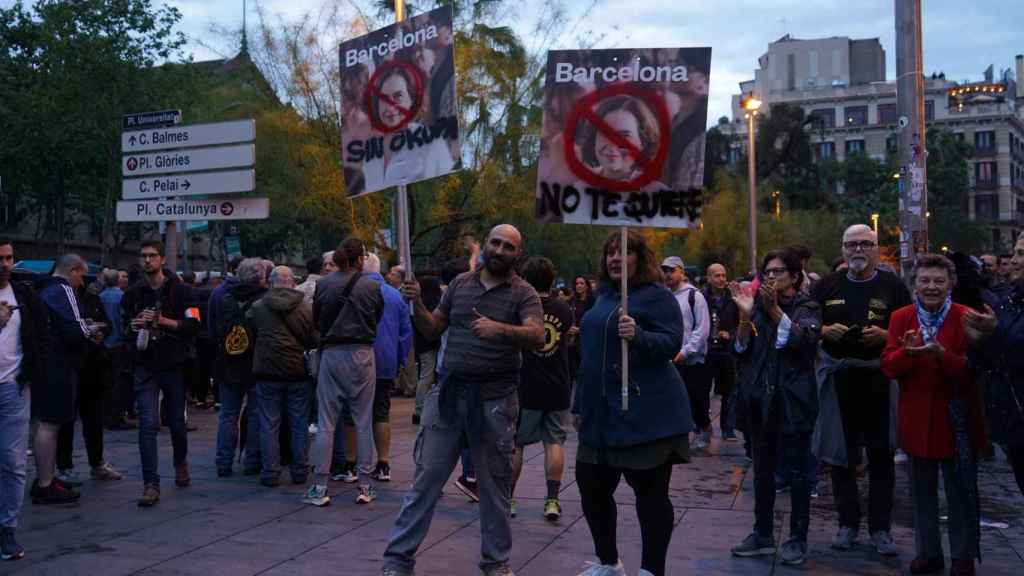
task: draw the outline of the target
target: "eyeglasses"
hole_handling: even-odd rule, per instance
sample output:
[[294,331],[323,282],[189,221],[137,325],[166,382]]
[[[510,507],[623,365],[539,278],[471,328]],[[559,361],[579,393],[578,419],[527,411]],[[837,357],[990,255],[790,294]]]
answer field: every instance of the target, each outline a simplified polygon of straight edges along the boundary
[[865,251],[873,248],[877,245],[872,241],[863,240],[865,241],[856,241],[844,242],[843,245],[844,248],[851,251],[855,251],[859,248],[861,250]]
[[153,252],[149,253],[140,253],[139,257],[144,260],[151,259],[155,259],[160,257],[161,256],[157,253]]
[[768,268],[764,270],[763,275],[766,277],[774,277],[781,276],[789,271],[783,267],[778,268]]

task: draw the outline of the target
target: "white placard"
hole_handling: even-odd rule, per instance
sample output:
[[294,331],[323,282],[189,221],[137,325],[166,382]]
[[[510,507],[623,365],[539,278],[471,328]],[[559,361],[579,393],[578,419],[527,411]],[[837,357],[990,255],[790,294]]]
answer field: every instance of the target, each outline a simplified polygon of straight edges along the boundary
[[267,198],[231,198],[227,199],[155,200],[121,201],[117,202],[117,222],[178,221],[203,220],[231,220],[266,219],[269,215],[269,202]]
[[163,128],[152,128],[122,133],[122,152],[127,153],[134,153],[146,151],[188,148],[245,142],[252,142],[255,138],[255,120],[246,120],[205,124],[196,124]]
[[178,197],[248,192],[255,189],[255,171],[250,169],[243,170],[171,175],[158,175],[138,178],[124,179],[122,185],[122,198],[127,200],[168,197]]
[[252,166],[255,160],[255,146],[251,144],[243,145],[194,149],[127,155],[122,158],[122,173],[126,178],[151,174],[162,174],[190,172]]

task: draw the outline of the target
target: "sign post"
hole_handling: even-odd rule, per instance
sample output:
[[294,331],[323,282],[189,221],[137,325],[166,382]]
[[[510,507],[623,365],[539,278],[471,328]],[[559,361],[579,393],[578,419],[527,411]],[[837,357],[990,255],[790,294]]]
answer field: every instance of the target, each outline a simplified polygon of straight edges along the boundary
[[[407,18],[405,0],[396,0],[394,24],[342,43],[339,48],[341,91],[341,113],[342,159],[348,197],[352,198],[397,186],[395,202],[398,251],[407,281],[413,277],[409,224],[410,216],[408,185],[461,170],[461,150],[458,126],[452,27],[453,9],[449,6]],[[424,67],[416,64],[426,52],[432,56],[433,65]]]
[[[542,223],[609,225],[619,227],[619,249],[622,262],[620,313],[628,316],[628,256],[630,227],[699,228],[704,151],[711,48],[671,48],[657,49],[564,50],[549,51],[545,80],[544,134],[541,142],[536,193],[536,215]],[[624,338],[621,342],[621,399],[623,412],[629,410],[629,344]]]

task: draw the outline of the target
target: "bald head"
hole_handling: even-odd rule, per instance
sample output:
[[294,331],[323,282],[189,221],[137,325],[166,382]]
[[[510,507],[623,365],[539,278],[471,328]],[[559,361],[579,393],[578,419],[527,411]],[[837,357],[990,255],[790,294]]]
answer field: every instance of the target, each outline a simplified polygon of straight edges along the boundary
[[494,227],[490,232],[483,253],[484,264],[487,272],[495,277],[504,278],[510,275],[514,269],[515,263],[522,253],[522,237],[520,233],[514,226],[507,224],[502,224]]
[[863,224],[850,225],[844,232],[843,237],[843,243],[856,237],[857,239],[868,238],[877,243],[877,237],[873,230],[870,226]]
[[522,236],[519,230],[512,225],[508,224],[501,224],[493,227],[488,236],[488,240],[495,237],[500,237],[504,240],[512,241],[516,246],[518,250],[522,250]]
[[714,263],[708,267],[707,272],[708,281],[714,290],[719,291],[724,290],[727,283],[727,273],[726,269],[722,264]]
[[842,250],[843,256],[848,265],[850,271],[856,279],[867,279],[875,272],[879,259],[879,252],[876,235],[870,226],[862,224],[858,224],[848,227],[843,235]]

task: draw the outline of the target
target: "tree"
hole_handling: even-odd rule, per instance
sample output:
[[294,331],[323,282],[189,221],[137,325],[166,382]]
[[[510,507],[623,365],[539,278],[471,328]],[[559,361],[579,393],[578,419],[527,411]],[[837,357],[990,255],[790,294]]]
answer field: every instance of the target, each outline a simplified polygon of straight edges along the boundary
[[984,224],[970,221],[968,214],[970,193],[968,160],[973,154],[973,146],[957,139],[952,132],[942,129],[929,129],[926,136],[928,209],[931,215],[929,219],[929,241],[932,251],[944,246],[957,251],[976,253],[990,247]]
[[26,210],[21,216],[37,213],[37,242],[52,233],[60,252],[75,226],[87,225],[102,238],[105,251],[109,251],[109,241],[117,236],[113,214],[115,198],[120,195],[120,118],[123,113],[148,110],[187,100],[189,66],[160,66],[156,64],[184,60],[181,50],[186,38],[174,29],[181,16],[174,7],[154,8],[149,0],[39,0],[29,9],[20,1],[10,8],[0,10],[0,110],[4,128],[0,133],[0,168],[5,174],[4,186]]

